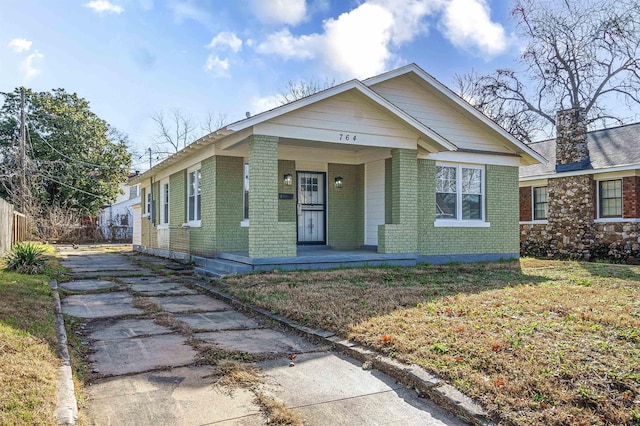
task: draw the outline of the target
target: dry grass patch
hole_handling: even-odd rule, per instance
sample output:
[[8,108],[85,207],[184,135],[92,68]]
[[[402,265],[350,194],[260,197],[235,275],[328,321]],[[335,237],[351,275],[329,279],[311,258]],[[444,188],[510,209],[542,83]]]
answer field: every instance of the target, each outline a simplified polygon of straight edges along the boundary
[[255,392],[257,402],[260,406],[267,417],[268,424],[282,426],[299,426],[303,425],[303,421],[291,410],[286,407],[282,402],[261,391]]
[[407,363],[416,363],[446,379],[477,400],[502,424],[640,424],[640,267],[525,259],[520,262],[484,264],[323,271],[298,273],[267,273],[227,279],[229,290],[240,298],[310,325],[325,328],[351,338]]
[[0,271],[0,424],[57,424],[53,414],[56,404],[56,383],[59,361],[55,353],[56,341],[53,299],[48,285],[49,277],[41,275],[24,275]]

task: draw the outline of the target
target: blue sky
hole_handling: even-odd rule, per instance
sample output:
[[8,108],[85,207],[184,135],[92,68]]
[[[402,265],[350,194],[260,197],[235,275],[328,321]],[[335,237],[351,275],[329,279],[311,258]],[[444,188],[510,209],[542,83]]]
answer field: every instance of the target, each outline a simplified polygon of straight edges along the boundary
[[498,67],[511,66],[519,48],[514,40],[512,23],[508,19],[510,2],[479,0],[110,0],[0,0],[0,91],[10,91],[22,85],[41,92],[61,87],[88,100],[94,112],[130,137],[133,147],[140,152],[155,144],[156,129],[151,118],[154,113],[177,108],[198,122],[210,114],[227,116],[228,122],[244,118],[246,110],[254,114],[274,106],[274,97],[283,91],[289,81],[308,80],[339,82],[354,78],[364,79],[413,61],[448,86],[452,84],[454,74],[470,71],[488,72]]

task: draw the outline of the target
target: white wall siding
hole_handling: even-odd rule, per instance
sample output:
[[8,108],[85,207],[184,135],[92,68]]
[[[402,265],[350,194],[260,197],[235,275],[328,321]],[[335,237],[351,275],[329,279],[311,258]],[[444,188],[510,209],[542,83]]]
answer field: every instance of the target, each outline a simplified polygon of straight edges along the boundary
[[385,223],[385,160],[380,160],[365,164],[365,245],[378,245],[378,225]]
[[142,245],[141,238],[141,223],[142,225],[141,219],[142,213],[140,204],[132,206],[133,212],[133,234],[132,241],[133,245]]
[[407,76],[401,76],[370,87],[375,91],[394,104],[462,149],[468,149],[498,152],[514,152],[507,148],[500,141],[501,136],[487,131],[485,127],[433,94]]

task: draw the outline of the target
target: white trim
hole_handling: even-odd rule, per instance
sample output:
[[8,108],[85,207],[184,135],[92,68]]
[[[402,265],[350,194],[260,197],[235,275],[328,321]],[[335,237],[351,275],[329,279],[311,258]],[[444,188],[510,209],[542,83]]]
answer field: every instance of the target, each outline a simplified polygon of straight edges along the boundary
[[434,227],[448,227],[471,228],[486,228],[490,227],[490,222],[481,221],[477,220],[459,220],[441,219],[437,219],[434,223]]
[[535,225],[539,224],[544,225],[548,224],[548,220],[532,220],[530,221],[520,221],[519,224],[522,225]]
[[[519,178],[520,182],[524,182],[542,179],[550,179],[564,177],[588,175],[594,175],[604,173],[608,173],[626,171],[634,171],[640,168],[640,164],[633,164],[617,166],[600,169],[590,169],[566,172],[543,174],[545,175],[537,175]],[[630,176],[636,176],[639,174],[637,173],[627,175]]]
[[197,228],[201,227],[201,220],[196,220],[198,221],[186,222],[181,225],[181,227],[186,229],[193,228]]
[[240,131],[257,125],[290,112],[329,98],[336,95],[347,92],[351,90],[355,90],[387,110],[402,121],[438,144],[442,149],[453,151],[457,150],[457,146],[448,140],[383,97],[363,83],[354,79],[306,97],[229,125],[225,129],[231,131]]
[[[614,221],[619,221],[623,218],[624,212],[624,188],[623,184],[624,184],[623,180],[620,176],[619,178],[603,179],[595,180],[596,184],[596,207],[597,215],[596,219],[599,220],[614,219]],[[608,217],[602,218],[601,215],[600,183],[607,181],[620,181],[621,188],[621,216],[612,217]]]
[[499,153],[493,154],[489,153],[485,154],[481,153],[457,152],[447,152],[431,153],[426,155],[422,154],[417,155],[419,159],[426,159],[440,161],[461,163],[488,164],[495,165],[520,167],[520,158],[506,155],[502,157]]
[[[436,219],[436,221],[461,222],[473,222],[473,221],[486,223],[486,189],[485,185],[486,175],[486,168],[484,164],[457,163],[441,162],[437,162],[435,167],[456,167],[456,213],[457,219]],[[462,168],[481,170],[481,189],[480,193],[481,197],[481,220],[466,219],[462,219]],[[441,225],[445,227],[450,225]]]
[[371,86],[396,77],[412,72],[447,98],[468,113],[496,132],[517,148],[522,153],[534,160],[529,164],[541,163],[546,164],[548,161],[541,155],[525,144],[514,137],[492,120],[490,119],[468,103],[449,88],[441,83],[417,65],[413,63],[402,67],[362,81],[367,86]]
[[250,226],[250,222],[249,219],[243,219],[240,223],[240,227],[248,227]]
[[594,220],[594,223],[640,223],[640,218],[599,218]]
[[521,188],[526,187],[530,187],[537,186],[535,187],[544,186],[548,186],[548,179],[540,179],[536,180],[532,180],[525,183],[524,184],[521,180],[519,186]]
[[[186,224],[192,227],[200,227],[202,212],[201,205],[200,208],[200,218],[197,217],[198,205],[198,195],[197,188],[201,186],[201,164],[199,163],[187,169],[186,174],[186,181],[187,185],[185,197],[186,207]],[[196,187],[196,192],[193,194],[194,198],[194,205],[193,220],[189,220],[190,213],[189,206],[189,194],[190,188],[189,175],[194,172]],[[200,201],[203,194],[200,191]],[[200,171],[200,175],[198,178],[198,171]]]
[[169,229],[169,224],[158,224],[157,227],[158,230],[165,230]]
[[[160,217],[159,224],[159,229],[165,229],[160,227],[164,225],[168,228],[170,221],[170,193],[165,194],[164,187],[167,186],[167,191],[170,191],[169,182],[169,178],[164,178],[166,179],[161,180],[159,184],[160,192],[160,212],[159,219]],[[166,218],[165,219],[164,209],[166,203],[168,206]]]

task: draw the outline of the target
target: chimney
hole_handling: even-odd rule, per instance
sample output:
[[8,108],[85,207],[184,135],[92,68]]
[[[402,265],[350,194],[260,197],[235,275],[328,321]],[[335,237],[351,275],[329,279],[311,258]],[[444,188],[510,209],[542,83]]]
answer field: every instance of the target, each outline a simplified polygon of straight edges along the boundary
[[566,110],[558,111],[556,115],[556,172],[562,172],[587,169],[592,169],[587,142],[586,118],[584,108],[576,108]]

